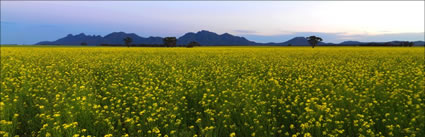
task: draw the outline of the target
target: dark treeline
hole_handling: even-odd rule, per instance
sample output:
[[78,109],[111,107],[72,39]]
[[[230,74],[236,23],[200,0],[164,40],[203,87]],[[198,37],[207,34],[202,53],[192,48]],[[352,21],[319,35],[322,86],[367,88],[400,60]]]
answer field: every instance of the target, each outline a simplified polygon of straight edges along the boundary
[[[352,46],[369,47],[412,47],[414,46],[414,42],[402,41],[396,41],[394,42],[370,42],[366,43],[350,44],[333,44],[323,45],[326,46]],[[313,38],[308,37],[309,42],[313,47],[318,43],[316,42],[321,40],[320,37],[315,37],[313,35]],[[317,40],[315,40],[315,38],[319,39]],[[293,46],[291,45],[286,45],[289,46]]]
[[[100,44],[100,46],[119,46],[136,47],[185,47],[192,48],[190,47],[202,46],[197,42],[193,41],[189,43],[186,45],[177,45],[177,38],[175,37],[167,37],[163,38],[163,44],[131,44],[132,42],[132,38],[128,37],[127,37],[123,39],[125,45],[119,44]],[[87,44],[83,42],[81,45],[87,45]]]
[[[177,45],[177,38],[175,37],[167,37],[163,38],[163,44],[132,44],[133,40],[129,37],[127,37],[123,39],[124,45],[122,44],[100,44],[100,46],[117,46],[138,47],[186,47],[190,48],[192,47],[201,46],[200,43],[193,41],[189,43],[186,45]],[[366,43],[348,44],[334,44],[324,45],[327,46],[356,46],[377,47],[410,47],[414,46],[414,42],[404,41],[394,41],[392,42],[370,42]],[[319,37],[315,36],[309,36],[311,37],[306,37],[306,38],[308,42],[312,47],[313,48],[318,45],[318,43],[322,41],[323,39]],[[87,43],[83,42],[82,41],[81,45],[87,45]],[[290,44],[286,46],[293,46]]]
[[369,42],[353,44],[337,44],[325,45],[328,46],[357,46],[374,47],[412,47],[414,46],[414,42],[404,41],[395,41],[391,42]]
[[394,43],[390,42],[380,43],[367,43],[356,45],[359,46],[370,46],[385,47],[411,47],[415,44],[413,42],[409,42],[405,41],[407,42],[402,42]]
[[[162,44],[130,44],[129,47],[191,47],[188,45],[181,45],[169,46]],[[98,46],[112,46],[121,47],[125,47],[128,45],[118,44],[101,44]]]

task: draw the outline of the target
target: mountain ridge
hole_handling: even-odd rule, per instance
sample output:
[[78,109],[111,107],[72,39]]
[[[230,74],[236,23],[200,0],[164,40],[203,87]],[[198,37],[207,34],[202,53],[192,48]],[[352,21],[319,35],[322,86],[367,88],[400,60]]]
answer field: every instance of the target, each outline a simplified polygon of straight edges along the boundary
[[[189,32],[177,38],[177,45],[186,45],[193,41],[200,43],[202,45],[211,46],[215,45],[220,46],[232,46],[253,45],[276,46],[308,46],[310,45],[305,37],[298,36],[288,40],[284,42],[276,43],[259,43],[249,40],[244,37],[234,35],[227,33],[219,34],[205,30],[203,30],[196,32]],[[81,33],[76,35],[70,34],[62,38],[60,38],[54,41],[42,41],[35,44],[36,45],[80,45],[81,43],[85,43],[88,45],[99,45],[103,44],[120,45],[124,44],[123,38],[129,37],[133,39],[133,44],[163,44],[163,37],[142,37],[134,33],[127,33],[120,31],[122,32],[113,32],[104,36],[96,35],[86,35],[85,33]],[[337,44],[331,43],[319,42],[318,45],[355,45],[371,43],[384,43],[386,42],[369,42],[349,41],[345,41]],[[415,46],[423,46],[425,42],[423,41],[413,41]],[[402,41],[391,41],[386,43],[399,44]]]

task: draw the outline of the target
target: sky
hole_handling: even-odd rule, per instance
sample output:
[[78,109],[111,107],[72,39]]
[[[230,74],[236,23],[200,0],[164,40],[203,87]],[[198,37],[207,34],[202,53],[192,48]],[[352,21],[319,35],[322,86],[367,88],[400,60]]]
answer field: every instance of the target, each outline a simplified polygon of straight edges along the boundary
[[226,33],[244,37],[255,42],[284,42],[294,37],[301,36],[317,35],[323,38],[325,42],[340,42],[349,40],[364,41],[379,41],[406,40],[411,41],[424,40],[424,5],[424,1],[1,1],[1,44],[32,44],[42,41],[52,41],[63,37],[69,34],[77,34],[81,33],[104,36],[112,32],[120,32],[135,33],[142,37],[155,36],[172,36],[179,37],[188,32],[196,32],[202,30],[208,30],[219,34]]

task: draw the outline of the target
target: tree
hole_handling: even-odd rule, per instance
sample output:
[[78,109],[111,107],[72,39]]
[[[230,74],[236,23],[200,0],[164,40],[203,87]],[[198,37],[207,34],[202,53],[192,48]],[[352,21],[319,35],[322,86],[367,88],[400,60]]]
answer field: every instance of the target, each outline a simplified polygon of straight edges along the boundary
[[88,44],[86,42],[82,42],[80,45],[86,46]]
[[313,49],[318,43],[319,42],[323,40],[322,38],[314,36],[309,36],[311,37],[307,37],[307,39],[310,44],[310,46],[311,44]]
[[193,41],[191,42],[186,46],[189,48],[197,46],[199,46],[201,45],[197,42]]
[[176,47],[177,40],[176,37],[165,37],[163,40],[164,46],[169,47]]
[[404,41],[400,43],[400,46],[405,47],[406,47],[410,44],[409,43],[408,41]]
[[409,42],[408,46],[410,47],[414,46],[414,42]]
[[415,44],[413,42],[405,41],[406,42],[402,42],[401,45],[404,47],[411,47]]
[[128,37],[124,38],[123,41],[124,41],[126,46],[130,47],[130,45],[132,42],[133,41],[132,38]]

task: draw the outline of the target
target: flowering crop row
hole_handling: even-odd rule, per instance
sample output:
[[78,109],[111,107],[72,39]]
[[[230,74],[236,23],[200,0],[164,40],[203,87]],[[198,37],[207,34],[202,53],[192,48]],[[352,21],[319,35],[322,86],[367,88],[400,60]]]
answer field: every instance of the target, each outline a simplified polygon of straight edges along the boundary
[[425,136],[424,48],[362,48],[338,47],[332,48],[322,47],[312,49],[300,47],[287,48],[271,47],[214,47],[192,48],[135,48],[81,47],[77,48],[57,47],[1,47],[1,54],[0,131],[0,135],[9,136],[156,136],[176,136],[180,137],[197,136],[211,137],[216,136],[257,136],[261,137],[278,136]]

